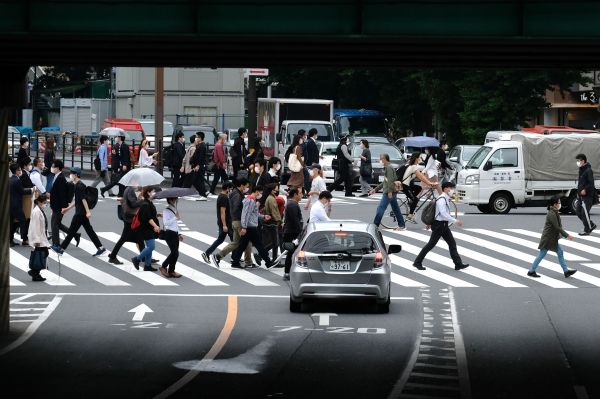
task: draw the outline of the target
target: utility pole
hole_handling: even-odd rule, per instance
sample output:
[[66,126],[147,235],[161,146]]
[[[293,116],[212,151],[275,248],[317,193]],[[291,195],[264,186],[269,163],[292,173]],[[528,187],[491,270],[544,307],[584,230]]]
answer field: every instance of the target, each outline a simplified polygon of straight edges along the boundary
[[254,146],[257,128],[257,107],[256,84],[256,76],[251,75],[247,78],[249,79],[248,94],[248,146],[249,148]]
[[157,161],[156,166],[158,173],[163,174],[163,132],[164,122],[163,124],[164,116],[164,67],[159,67],[155,69],[155,152],[158,154],[156,160]]

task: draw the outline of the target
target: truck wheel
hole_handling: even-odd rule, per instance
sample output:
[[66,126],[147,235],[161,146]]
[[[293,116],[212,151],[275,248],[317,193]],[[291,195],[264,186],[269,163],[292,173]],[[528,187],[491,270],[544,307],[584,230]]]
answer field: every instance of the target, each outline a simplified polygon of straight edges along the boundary
[[509,212],[512,207],[512,199],[509,194],[503,193],[499,193],[494,195],[490,201],[490,205],[493,212],[497,214],[505,214],[509,213]]
[[[579,201],[576,194],[571,194],[566,201],[566,206],[564,210],[564,213],[573,214],[575,214],[579,203]],[[561,208],[561,211],[563,211],[563,208]]]
[[479,204],[481,205],[477,205],[478,210],[483,213],[485,214],[489,214],[492,213],[492,210],[489,204]]

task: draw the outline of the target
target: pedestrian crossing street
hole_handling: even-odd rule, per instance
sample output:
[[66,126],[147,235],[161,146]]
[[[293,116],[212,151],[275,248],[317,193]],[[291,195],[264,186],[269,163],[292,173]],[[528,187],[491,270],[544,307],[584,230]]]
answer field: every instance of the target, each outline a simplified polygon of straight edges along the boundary
[[[582,237],[571,231],[575,241],[560,240],[569,267],[579,269],[577,273],[568,279],[564,278],[555,253],[549,252],[538,268],[541,278],[535,279],[525,276],[536,255],[540,232],[521,229],[490,230],[477,228],[453,229],[459,252],[465,263],[469,263],[470,267],[459,272],[455,271],[445,243],[441,239],[436,248],[430,252],[423,263],[427,270],[418,272],[412,265],[414,258],[429,239],[430,233],[415,226],[410,230],[398,232],[384,229],[383,234],[386,244],[402,244],[402,253],[391,256],[392,266],[392,282],[394,286],[407,287],[520,288],[595,288],[600,286],[600,234]],[[188,289],[248,288],[257,287],[268,288],[287,287],[287,283],[282,280],[283,268],[268,269],[263,268],[244,270],[232,269],[226,259],[222,261],[220,268],[204,263],[201,254],[214,241],[215,237],[187,228],[182,233],[186,239],[180,244],[180,256],[176,270],[184,276],[179,279],[168,279],[155,272],[137,271],[129,260],[138,252],[133,243],[124,244],[119,255],[123,265],[108,264],[108,251],[104,256],[96,258],[91,256],[97,251],[92,242],[83,237],[78,248],[73,245],[60,257],[51,251],[48,261],[49,270],[43,270],[42,274],[47,280],[42,283],[33,283],[27,273],[30,248],[16,247],[10,249],[10,285],[16,289],[48,287],[78,289],[89,289],[96,286],[135,290],[152,287],[169,290]],[[120,236],[115,232],[98,232],[99,236],[109,250]],[[162,262],[169,252],[165,241],[158,240],[153,257]]]

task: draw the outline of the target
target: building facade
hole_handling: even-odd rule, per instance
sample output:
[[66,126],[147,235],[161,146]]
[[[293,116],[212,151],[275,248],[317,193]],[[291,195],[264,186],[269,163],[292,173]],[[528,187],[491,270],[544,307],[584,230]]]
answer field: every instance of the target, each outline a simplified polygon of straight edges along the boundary
[[[213,126],[220,131],[227,129],[236,129],[244,125],[244,69],[228,68],[213,69],[209,68],[164,68],[164,111],[165,119],[175,124],[191,125],[196,124],[207,124]],[[155,68],[125,67],[117,67],[115,71],[115,84],[114,93],[116,100],[116,118],[154,119],[155,106]]]

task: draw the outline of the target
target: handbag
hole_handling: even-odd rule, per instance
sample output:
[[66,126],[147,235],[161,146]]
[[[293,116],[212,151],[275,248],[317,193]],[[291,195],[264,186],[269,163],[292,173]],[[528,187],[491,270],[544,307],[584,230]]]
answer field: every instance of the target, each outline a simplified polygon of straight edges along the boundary
[[300,161],[298,159],[296,154],[292,153],[289,157],[288,166],[289,170],[293,172],[298,172],[302,169],[302,165]]
[[361,163],[360,168],[360,175],[363,177],[371,177],[372,175],[372,165],[368,163]]
[[47,268],[47,262],[46,262],[48,255],[48,248],[37,248],[31,251],[29,262],[29,268],[34,271],[39,271]]

